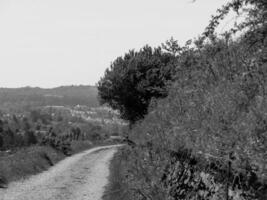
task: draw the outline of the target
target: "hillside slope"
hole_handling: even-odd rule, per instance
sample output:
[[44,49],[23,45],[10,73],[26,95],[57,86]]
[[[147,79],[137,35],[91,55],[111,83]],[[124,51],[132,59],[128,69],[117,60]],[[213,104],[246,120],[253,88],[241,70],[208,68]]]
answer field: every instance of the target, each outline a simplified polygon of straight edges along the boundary
[[84,86],[63,86],[55,88],[49,89],[45,89],[37,87],[33,88],[34,87],[12,88],[0,88],[0,109],[3,109],[30,106],[43,106],[50,105],[67,106],[84,105],[92,107],[98,106],[97,95],[97,88],[93,86]]

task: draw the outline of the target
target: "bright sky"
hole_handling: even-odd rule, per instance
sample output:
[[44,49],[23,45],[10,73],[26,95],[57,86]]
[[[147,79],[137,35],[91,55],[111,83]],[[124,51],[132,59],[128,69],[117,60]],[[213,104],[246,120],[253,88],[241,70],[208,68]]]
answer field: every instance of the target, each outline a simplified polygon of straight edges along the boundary
[[19,87],[26,86],[53,87],[63,85],[79,84],[94,85],[100,78],[113,60],[122,55],[130,49],[139,49],[146,44],[157,46],[172,36],[182,44],[187,40],[195,37],[202,33],[211,16],[227,0],[198,0],[194,3],[190,0],[0,0],[0,87]]

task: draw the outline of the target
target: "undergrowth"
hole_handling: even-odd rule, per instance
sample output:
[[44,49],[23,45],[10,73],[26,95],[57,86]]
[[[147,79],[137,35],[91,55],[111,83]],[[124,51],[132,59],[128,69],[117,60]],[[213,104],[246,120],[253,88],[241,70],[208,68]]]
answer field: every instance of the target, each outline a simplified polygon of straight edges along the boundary
[[125,168],[125,160],[127,156],[125,153],[125,148],[123,147],[119,149],[119,150],[114,156],[111,161],[109,168],[110,169],[109,182],[108,186],[107,186],[104,194],[103,197],[104,200],[127,200],[129,199],[128,194],[128,189],[127,184],[125,181],[126,172],[124,166]]
[[[142,121],[135,123],[129,137],[136,144],[128,153],[127,163],[128,181],[131,188],[136,188],[131,193],[131,199],[151,199],[155,200],[170,199],[188,199],[192,200],[205,199],[232,199],[237,200],[266,199],[267,193],[267,78],[267,68],[266,57],[267,47],[266,20],[263,19],[262,24],[251,29],[238,38],[233,39],[229,33],[219,38],[215,35],[209,35],[208,41],[198,40],[194,41],[195,46],[187,45],[180,50],[175,64],[176,70],[175,80],[170,84],[168,98],[151,100],[149,112]],[[262,10],[267,5],[262,2]]]
[[[0,187],[6,187],[9,182],[18,180],[26,178],[31,175],[34,175],[43,171],[54,165],[62,159],[66,158],[66,154],[61,150],[49,145],[43,146],[45,145],[36,145],[28,147],[22,148],[14,152],[8,153],[2,153],[0,156]],[[70,144],[70,150],[68,155],[74,154],[86,150],[95,146],[92,142],[88,141],[72,141]]]

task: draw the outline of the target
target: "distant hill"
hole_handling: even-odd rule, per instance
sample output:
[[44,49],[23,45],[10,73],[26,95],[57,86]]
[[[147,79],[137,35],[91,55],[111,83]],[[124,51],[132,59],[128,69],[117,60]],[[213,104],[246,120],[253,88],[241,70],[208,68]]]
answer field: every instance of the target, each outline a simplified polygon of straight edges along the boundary
[[97,88],[94,86],[85,86],[81,85],[79,86],[63,86],[50,89],[45,89],[37,87],[10,88],[0,88],[0,109],[24,107],[35,106],[57,105],[58,106],[66,106],[85,105],[90,107],[94,107],[98,106],[97,93]]

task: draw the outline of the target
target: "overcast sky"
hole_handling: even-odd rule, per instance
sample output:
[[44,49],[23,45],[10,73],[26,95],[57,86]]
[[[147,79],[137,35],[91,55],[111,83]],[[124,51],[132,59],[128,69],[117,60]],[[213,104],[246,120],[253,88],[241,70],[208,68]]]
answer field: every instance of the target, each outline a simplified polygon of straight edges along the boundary
[[79,84],[94,85],[103,75],[105,70],[116,57],[122,55],[130,49],[139,49],[146,44],[157,46],[172,36],[182,44],[187,40],[198,36],[203,31],[211,16],[227,0],[198,0],[194,3],[190,0],[0,0],[0,87],[11,87],[36,86],[48,88],[63,85]]

